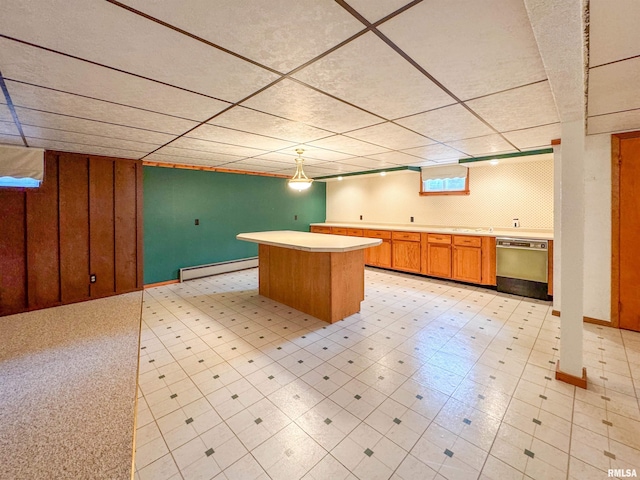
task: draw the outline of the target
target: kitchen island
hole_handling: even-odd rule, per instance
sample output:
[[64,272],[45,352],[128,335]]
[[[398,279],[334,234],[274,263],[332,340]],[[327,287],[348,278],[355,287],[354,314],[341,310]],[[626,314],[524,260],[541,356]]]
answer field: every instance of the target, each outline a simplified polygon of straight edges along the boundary
[[382,241],[377,239],[292,231],[269,231],[237,234],[237,239],[259,244],[259,294],[267,297],[325,321],[333,323],[360,311],[360,304],[364,297],[364,250],[379,245]]

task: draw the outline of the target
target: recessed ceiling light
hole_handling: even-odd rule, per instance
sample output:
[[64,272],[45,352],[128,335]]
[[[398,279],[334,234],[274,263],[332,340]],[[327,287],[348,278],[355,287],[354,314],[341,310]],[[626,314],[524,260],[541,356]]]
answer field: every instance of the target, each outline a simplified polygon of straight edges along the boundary
[[338,176],[337,179],[338,181],[342,181],[343,179],[343,177],[342,176]]
[[493,161],[492,159],[489,163],[491,164],[489,165],[495,165],[499,164],[499,160],[495,159]]
[[385,171],[381,171],[383,172],[380,172],[380,176],[386,176],[386,172]]

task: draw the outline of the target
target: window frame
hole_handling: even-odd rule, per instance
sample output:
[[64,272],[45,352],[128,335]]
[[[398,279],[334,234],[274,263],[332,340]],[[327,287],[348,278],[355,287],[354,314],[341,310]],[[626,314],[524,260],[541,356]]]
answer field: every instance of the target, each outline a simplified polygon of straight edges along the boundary
[[465,185],[464,190],[444,191],[424,191],[424,183],[422,169],[420,172],[420,185],[419,196],[432,196],[455,195],[461,196],[466,195],[470,195],[469,178],[469,169],[467,168],[465,181]]

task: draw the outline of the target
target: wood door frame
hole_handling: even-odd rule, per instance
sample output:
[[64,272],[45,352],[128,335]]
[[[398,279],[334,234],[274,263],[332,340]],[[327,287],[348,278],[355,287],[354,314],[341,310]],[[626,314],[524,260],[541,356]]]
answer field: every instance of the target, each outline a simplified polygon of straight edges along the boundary
[[620,217],[620,174],[621,164],[620,149],[622,140],[636,138],[640,138],[640,131],[636,131],[618,134],[613,134],[611,138],[611,185],[612,189],[611,204],[611,226],[612,224],[611,250],[611,327],[620,328],[619,324],[620,316]]

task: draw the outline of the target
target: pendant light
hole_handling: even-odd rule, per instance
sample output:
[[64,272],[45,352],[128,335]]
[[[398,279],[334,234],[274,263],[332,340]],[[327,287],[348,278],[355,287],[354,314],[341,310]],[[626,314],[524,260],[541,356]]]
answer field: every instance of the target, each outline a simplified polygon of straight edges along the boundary
[[296,171],[294,175],[288,182],[289,187],[296,190],[300,191],[308,189],[311,185],[314,179],[309,179],[306,175],[303,170],[303,164],[304,160],[301,156],[304,151],[303,149],[295,149],[298,156],[295,160],[296,164]]

